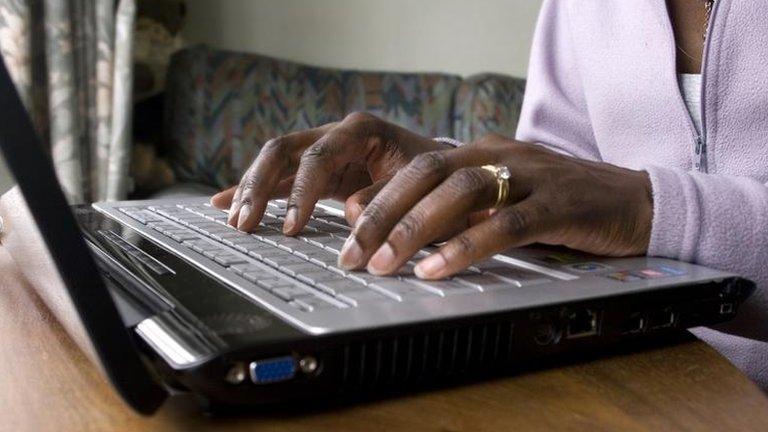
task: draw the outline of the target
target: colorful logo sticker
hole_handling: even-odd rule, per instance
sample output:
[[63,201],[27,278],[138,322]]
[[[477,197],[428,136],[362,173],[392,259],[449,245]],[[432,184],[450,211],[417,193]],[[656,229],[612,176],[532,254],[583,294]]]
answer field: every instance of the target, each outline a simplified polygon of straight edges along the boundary
[[567,268],[577,272],[590,273],[607,270],[612,268],[608,266],[600,263],[594,262],[582,262],[584,263],[571,264],[564,266]]
[[667,266],[660,266],[653,268],[648,268],[634,271],[626,270],[611,273],[605,276],[622,282],[633,282],[641,280],[649,280],[684,275],[687,273],[683,270],[674,268]]
[[688,274],[685,270],[668,266],[666,265],[662,265],[657,267],[657,269],[667,275],[672,276],[682,276]]
[[556,253],[547,256],[542,259],[544,261],[551,264],[569,264],[576,263],[584,259],[574,254],[566,253]]
[[643,278],[648,279],[652,279],[661,278],[667,276],[667,274],[652,268],[648,268],[639,271],[634,273],[636,273],[642,276]]
[[624,270],[626,271],[621,271],[608,274],[606,277],[617,280],[621,282],[633,282],[643,280],[643,278],[637,275],[632,272]]

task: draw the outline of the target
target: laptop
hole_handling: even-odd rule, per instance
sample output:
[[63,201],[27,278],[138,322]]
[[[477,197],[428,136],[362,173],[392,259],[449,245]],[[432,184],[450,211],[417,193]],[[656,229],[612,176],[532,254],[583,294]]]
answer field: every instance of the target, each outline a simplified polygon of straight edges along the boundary
[[729,321],[755,286],[738,275],[677,261],[655,258],[602,258],[560,249],[534,247],[511,250],[475,265],[448,280],[424,282],[413,275],[411,263],[393,277],[377,277],[364,272],[348,272],[336,267],[337,255],[350,230],[339,210],[319,203],[305,231],[293,238],[280,233],[286,201],[272,200],[260,227],[253,233],[242,233],[226,225],[227,214],[210,206],[207,198],[115,202],[69,207],[54,174],[52,162],[40,144],[4,65],[0,70],[0,146],[49,251],[103,370],[126,403],[142,414],[151,414],[170,396],[190,392],[212,405],[247,406],[288,402],[300,399],[326,400],[353,395],[374,395],[394,389],[411,389],[454,380],[508,373],[519,365],[554,356],[602,349],[622,341],[653,338],[688,328]]

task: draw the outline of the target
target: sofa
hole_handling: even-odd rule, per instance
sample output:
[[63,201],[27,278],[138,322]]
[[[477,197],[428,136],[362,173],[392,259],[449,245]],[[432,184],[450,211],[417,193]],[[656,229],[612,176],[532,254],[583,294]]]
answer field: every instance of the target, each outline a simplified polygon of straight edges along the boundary
[[358,71],[316,67],[259,55],[226,51],[198,45],[177,52],[170,63],[164,104],[162,149],[173,169],[178,183],[221,188],[236,183],[266,141],[273,137],[339,120],[352,111],[366,111],[427,136],[446,136],[469,142],[491,132],[513,136],[517,125],[525,84],[523,79],[497,74],[480,74],[467,77],[440,73],[405,73]]

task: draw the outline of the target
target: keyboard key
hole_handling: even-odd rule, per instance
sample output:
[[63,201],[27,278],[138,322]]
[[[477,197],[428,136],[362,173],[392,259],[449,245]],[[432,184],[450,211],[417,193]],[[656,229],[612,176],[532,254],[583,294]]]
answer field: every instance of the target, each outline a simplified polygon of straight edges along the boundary
[[469,274],[461,275],[454,277],[455,281],[459,282],[483,291],[486,291],[516,287],[516,285],[488,273],[471,273]]
[[229,269],[239,275],[246,273],[255,273],[261,271],[260,268],[252,264],[245,263],[241,264],[232,265]]
[[375,304],[384,301],[388,301],[390,302],[395,301],[393,298],[371,289],[363,288],[359,288],[350,290],[340,293],[336,296],[337,299],[354,307],[358,307],[367,304]]
[[205,240],[195,240],[185,241],[181,244],[190,248],[199,253],[203,253],[203,250],[207,250],[215,248],[215,246]]
[[324,244],[326,250],[328,250],[336,254],[336,255],[340,254],[341,248],[343,247],[345,240],[344,240],[337,238],[333,238],[332,240]]
[[306,243],[300,240],[290,237],[284,237],[277,242],[278,247],[289,252],[293,252],[295,249],[300,248],[306,247]]
[[294,277],[299,274],[316,271],[319,267],[303,260],[297,263],[281,266],[279,268],[280,271]]
[[476,293],[480,291],[473,287],[468,286],[452,280],[426,281],[413,277],[407,277],[402,280],[409,282],[415,286],[425,290],[444,297],[446,296],[459,294]]
[[269,255],[262,258],[265,263],[273,267],[280,267],[293,264],[305,262],[301,258],[293,256],[292,254],[285,252],[281,250],[276,250]]
[[334,309],[346,307],[346,305],[338,302],[332,303],[317,295],[313,295],[308,297],[300,297],[295,300],[311,307],[312,310]]
[[437,294],[417,287],[412,284],[396,279],[390,279],[386,281],[381,281],[371,285],[370,287],[398,301],[406,301],[409,299],[424,297],[435,297]]
[[316,285],[320,283],[333,281],[344,280],[336,274],[329,271],[323,270],[318,270],[317,269],[313,271],[308,271],[303,273],[297,274],[295,277],[299,280],[310,285]]
[[280,279],[275,277],[265,277],[256,281],[256,283],[262,287],[270,291],[278,288],[295,286],[291,282],[284,279]]
[[270,291],[274,294],[274,295],[284,300],[289,301],[300,298],[301,298],[313,295],[309,291],[297,286],[287,286],[283,287],[278,287]]
[[228,252],[225,252],[214,257],[214,260],[218,263],[226,267],[237,264],[242,264],[247,262],[247,260],[236,254]]
[[207,250],[203,250],[202,253],[205,256],[210,259],[215,259],[218,255],[223,254],[228,254],[229,252],[225,250],[221,249],[211,249]]
[[537,273],[526,270],[516,268],[512,266],[493,260],[489,260],[473,265],[483,272],[490,274],[520,287],[549,281],[549,279]]
[[362,289],[365,290],[370,290],[370,289],[348,280],[336,277],[338,278],[326,281],[318,282],[316,285],[317,288],[326,293],[333,296],[337,296],[342,293],[349,291],[353,291]]

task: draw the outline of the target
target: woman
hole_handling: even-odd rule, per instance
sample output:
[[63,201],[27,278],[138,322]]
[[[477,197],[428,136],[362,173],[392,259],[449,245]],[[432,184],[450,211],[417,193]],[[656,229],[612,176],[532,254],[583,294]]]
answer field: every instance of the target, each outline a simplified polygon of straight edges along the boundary
[[[378,274],[392,273],[421,247],[437,239],[449,238],[439,251],[421,260],[415,270],[419,278],[443,278],[506,248],[535,243],[555,244],[598,254],[621,256],[645,254],[690,261],[743,274],[758,283],[758,289],[735,321],[719,330],[697,329],[697,334],[718,348],[768,389],[768,330],[768,63],[768,2],[686,0],[655,1],[545,0],[534,39],[526,94],[516,139],[492,136],[458,147],[417,135],[365,114],[354,114],[340,122],[278,138],[267,143],[239,185],[213,197],[213,205],[230,209],[230,223],[246,231],[256,227],[269,197],[289,196],[289,210],[283,231],[295,235],[307,221],[315,202],[323,196],[346,200],[346,216],[355,229],[340,255],[340,264]],[[500,190],[501,174],[509,174],[509,191]]]

